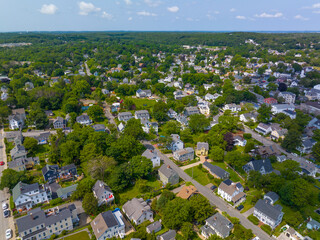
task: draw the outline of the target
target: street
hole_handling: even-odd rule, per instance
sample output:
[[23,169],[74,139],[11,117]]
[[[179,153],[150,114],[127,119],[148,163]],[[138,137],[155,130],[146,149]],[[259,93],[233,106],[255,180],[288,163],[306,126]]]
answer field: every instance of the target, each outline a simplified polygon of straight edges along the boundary
[[[223,200],[214,194],[212,192],[210,189],[200,184],[196,181],[194,180],[172,161],[166,156],[163,154],[157,149],[155,149],[160,157],[164,162],[165,164],[169,166],[175,171],[179,174],[180,178],[181,178],[186,182],[192,182],[193,184],[198,190],[201,194],[209,200],[212,205],[214,205],[223,212],[225,212],[231,216],[234,217],[238,218],[243,226],[248,229],[251,229],[255,235],[259,237],[262,240],[269,240],[274,239],[271,237],[260,228],[252,223],[244,216],[238,211],[235,209],[229,206],[228,203]],[[145,145],[150,145],[150,143],[144,142]]]
[[[9,202],[10,194],[5,191],[0,191],[0,201],[1,205],[0,216],[0,239],[5,239],[5,231],[10,228],[12,229],[13,237],[12,239],[15,239],[14,228],[14,223],[12,215],[12,211],[9,218],[4,218],[3,213],[2,207],[2,203],[7,202],[9,206]],[[0,146],[4,146],[1,148],[0,149],[0,160],[5,162],[5,165],[1,166],[0,167],[0,178],[2,175],[2,171],[7,168],[7,160],[5,151],[4,136],[4,131],[5,130],[1,129],[0,142]]]
[[114,119],[114,117],[111,113],[110,111],[110,107],[105,101],[103,105],[105,111],[105,115],[107,119],[108,119],[110,124],[113,124],[116,128],[117,126],[117,125]]

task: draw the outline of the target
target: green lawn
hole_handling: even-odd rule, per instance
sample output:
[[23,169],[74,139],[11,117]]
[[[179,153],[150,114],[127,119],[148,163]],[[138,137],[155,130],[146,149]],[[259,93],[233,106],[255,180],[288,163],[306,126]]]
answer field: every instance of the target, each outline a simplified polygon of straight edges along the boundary
[[38,147],[35,155],[38,157],[39,157],[40,160],[44,160],[47,156],[47,155],[49,152],[50,148],[49,144],[44,144],[42,145],[38,145]]
[[134,103],[136,106],[136,110],[141,110],[146,109],[151,110],[155,104],[157,102],[154,100],[152,100],[141,98],[142,99],[138,98],[130,98]]
[[73,235],[65,237],[64,240],[90,240],[90,238],[87,231],[84,231],[77,233]]
[[251,208],[255,205],[254,198],[258,199],[258,197],[262,194],[261,191],[257,190],[253,189],[255,190],[251,190],[247,192],[246,193],[246,200],[242,203],[241,203],[244,207],[241,211],[241,213],[243,213],[250,209]]
[[52,111],[54,115],[55,116],[51,116],[54,118],[59,117],[57,116],[65,118],[66,114],[61,110],[54,110]]
[[187,169],[185,171],[188,175],[192,177],[192,168],[193,170],[193,179],[200,183],[200,184],[204,186],[210,183],[214,183],[213,180],[209,179],[208,174],[209,173],[204,172],[196,166],[195,167]]

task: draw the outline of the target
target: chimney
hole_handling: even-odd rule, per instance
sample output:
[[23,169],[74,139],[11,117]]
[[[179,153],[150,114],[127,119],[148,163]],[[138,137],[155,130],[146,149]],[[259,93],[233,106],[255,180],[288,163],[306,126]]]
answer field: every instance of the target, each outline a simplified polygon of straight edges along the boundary
[[167,168],[170,169],[171,168],[170,165],[167,165]]
[[33,221],[34,219],[34,217],[32,213],[30,213],[30,216]]

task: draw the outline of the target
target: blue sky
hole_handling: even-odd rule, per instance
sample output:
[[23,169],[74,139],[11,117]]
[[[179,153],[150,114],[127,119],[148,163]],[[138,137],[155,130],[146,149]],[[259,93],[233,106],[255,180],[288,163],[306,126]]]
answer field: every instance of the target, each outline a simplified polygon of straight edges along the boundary
[[245,0],[82,0],[0,0],[1,7],[0,22],[0,32],[21,31],[112,31],[118,30],[145,31],[320,31],[320,0]]

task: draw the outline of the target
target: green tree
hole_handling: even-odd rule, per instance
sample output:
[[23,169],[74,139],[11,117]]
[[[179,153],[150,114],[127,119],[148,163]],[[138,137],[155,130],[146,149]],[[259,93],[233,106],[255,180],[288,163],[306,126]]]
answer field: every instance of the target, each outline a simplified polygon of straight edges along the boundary
[[27,123],[30,125],[34,125],[39,129],[43,129],[48,126],[49,122],[49,121],[46,114],[42,110],[38,108],[30,111],[28,116],[27,117]]
[[160,196],[157,202],[156,206],[157,210],[161,211],[162,210],[164,209],[167,203],[175,198],[175,194],[174,193],[170,191],[165,189]]
[[238,151],[230,151],[232,152],[227,152],[227,154],[225,156],[225,161],[229,164],[236,168],[237,169],[242,169],[242,166],[245,165],[250,158],[250,156],[246,154],[242,154]]
[[10,189],[10,190],[14,188],[19,181],[26,183],[30,182],[29,181],[29,179],[24,172],[18,172],[12,169],[6,169],[2,171],[1,181],[0,185],[0,189],[2,190],[6,187]]
[[298,130],[294,129],[289,129],[289,130],[282,143],[281,144],[282,147],[289,151],[293,151],[294,150],[298,147],[301,146],[302,141],[301,137],[301,133]]
[[209,158],[212,159],[214,161],[220,161],[220,162],[224,160],[224,150],[222,149],[218,146],[214,146],[210,149]]
[[201,224],[203,224],[207,218],[208,218],[214,214],[214,209],[211,205],[208,199],[207,199],[203,196],[199,194],[192,196],[189,201],[192,207],[193,216],[194,220]]
[[146,135],[142,128],[141,120],[133,118],[128,121],[124,130],[123,135],[127,136],[131,136],[137,139],[143,139]]
[[28,152],[28,153],[32,154],[36,154],[35,153],[38,148],[38,141],[35,139],[31,137],[26,137],[24,140],[23,144],[25,148]]
[[192,131],[192,132],[196,133],[203,132],[210,124],[210,119],[206,118],[203,114],[194,114],[189,117],[189,126]]
[[63,159],[64,164],[69,164],[77,162],[77,160],[79,157],[79,143],[72,140],[69,140],[59,145],[59,147],[62,159]]
[[90,175],[93,179],[101,180],[103,181],[105,176],[105,172],[115,166],[116,164],[115,160],[111,157],[103,156],[97,156],[89,161],[88,164],[88,171]]
[[82,203],[82,206],[85,212],[89,215],[95,215],[97,213],[98,209],[98,201],[94,196],[92,192],[87,192],[84,196]]
[[8,121],[8,117],[11,113],[11,109],[7,106],[0,106],[0,124],[3,124],[7,122]]
[[255,145],[253,141],[248,141],[246,145],[245,144],[244,152],[247,153],[248,153],[255,148]]
[[168,110],[168,108],[167,104],[161,101],[157,101],[159,102],[156,102],[153,108],[153,117],[158,121],[163,121],[167,120],[168,116],[167,114]]
[[102,117],[104,115],[103,108],[97,105],[92,105],[94,106],[90,106],[87,112],[89,117],[93,119],[95,121]]
[[136,179],[145,178],[149,175],[152,170],[153,165],[151,160],[146,158],[147,157],[139,156],[134,156],[130,161],[130,166],[132,169],[134,178]]
[[320,142],[317,142],[312,148],[312,153],[314,157],[315,157],[317,161],[320,161]]
[[191,238],[194,233],[193,229],[193,225],[191,223],[187,222],[186,222],[184,223],[183,223],[181,228],[181,232],[184,237],[184,239],[191,239]]
[[96,180],[89,178],[85,178],[78,183],[76,191],[71,195],[72,200],[76,200],[81,199],[85,196],[86,193],[90,193],[92,190],[93,185],[94,187],[95,181]]
[[179,134],[180,132],[180,126],[178,122],[176,121],[170,121],[166,122],[162,127],[162,131],[166,134],[164,135],[170,136],[172,134]]
[[186,200],[180,198],[176,198],[171,201],[167,203],[165,208],[163,212],[163,223],[167,228],[172,229],[179,229],[182,225],[182,224],[186,222],[190,222],[192,219],[192,209],[190,203]]
[[258,116],[257,118],[259,122],[268,123],[270,120],[271,110],[271,106],[267,106],[266,104],[262,104],[258,110],[259,115]]

